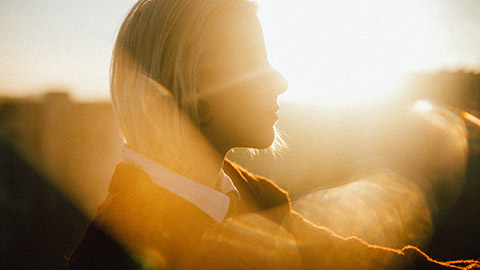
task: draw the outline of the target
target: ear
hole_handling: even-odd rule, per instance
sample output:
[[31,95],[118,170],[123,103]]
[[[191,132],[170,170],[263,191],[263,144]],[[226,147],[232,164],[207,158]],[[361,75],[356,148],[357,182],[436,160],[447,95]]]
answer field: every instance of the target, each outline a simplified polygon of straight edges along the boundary
[[213,118],[213,117],[209,112],[209,104],[205,101],[203,99],[199,99],[201,100],[198,100],[198,110],[199,122],[200,128],[207,126],[212,122]]

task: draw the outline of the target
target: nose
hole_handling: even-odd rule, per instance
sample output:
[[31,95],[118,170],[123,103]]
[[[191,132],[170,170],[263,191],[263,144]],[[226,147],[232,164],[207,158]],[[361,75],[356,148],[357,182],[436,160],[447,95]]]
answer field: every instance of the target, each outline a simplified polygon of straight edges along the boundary
[[287,79],[277,70],[275,68],[276,75],[277,73],[278,87],[278,95],[279,95],[285,92],[288,88],[289,87]]
[[272,67],[270,67],[269,81],[268,84],[270,90],[277,96],[285,92],[288,88],[288,82],[287,80],[279,71]]

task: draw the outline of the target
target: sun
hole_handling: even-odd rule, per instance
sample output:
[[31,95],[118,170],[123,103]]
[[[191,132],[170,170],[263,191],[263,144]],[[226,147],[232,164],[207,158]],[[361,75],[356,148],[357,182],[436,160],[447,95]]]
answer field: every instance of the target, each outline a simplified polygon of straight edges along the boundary
[[428,69],[436,65],[435,36],[433,30],[435,26],[429,12],[429,6],[422,1],[407,0],[403,1],[375,1],[371,0],[361,1],[309,1],[259,0],[259,17],[263,25],[270,61],[289,81],[290,88],[285,95],[289,98],[298,99],[316,97],[330,99],[356,99],[384,92],[388,84],[405,72]]

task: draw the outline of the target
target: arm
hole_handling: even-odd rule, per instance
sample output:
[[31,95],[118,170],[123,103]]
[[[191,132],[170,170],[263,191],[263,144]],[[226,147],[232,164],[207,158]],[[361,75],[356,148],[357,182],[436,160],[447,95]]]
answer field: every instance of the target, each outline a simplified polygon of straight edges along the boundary
[[[480,264],[475,261],[450,262],[448,263],[434,261],[417,248],[412,246],[407,246],[400,250],[371,245],[355,237],[344,238],[337,235],[325,228],[316,226],[309,221],[303,218],[299,213],[292,211],[285,219],[284,224],[288,230],[292,233],[296,240],[298,249],[305,269],[416,269],[480,269]],[[462,263],[468,265],[467,267],[461,267]]]

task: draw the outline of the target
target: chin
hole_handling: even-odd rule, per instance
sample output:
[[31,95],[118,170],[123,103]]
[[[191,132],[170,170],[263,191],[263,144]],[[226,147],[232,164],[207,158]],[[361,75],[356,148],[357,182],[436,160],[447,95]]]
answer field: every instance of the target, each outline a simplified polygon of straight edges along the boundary
[[266,131],[261,134],[256,134],[255,138],[251,143],[250,148],[260,149],[264,149],[268,148],[273,144],[275,137],[275,132],[273,128],[269,129],[271,130]]

